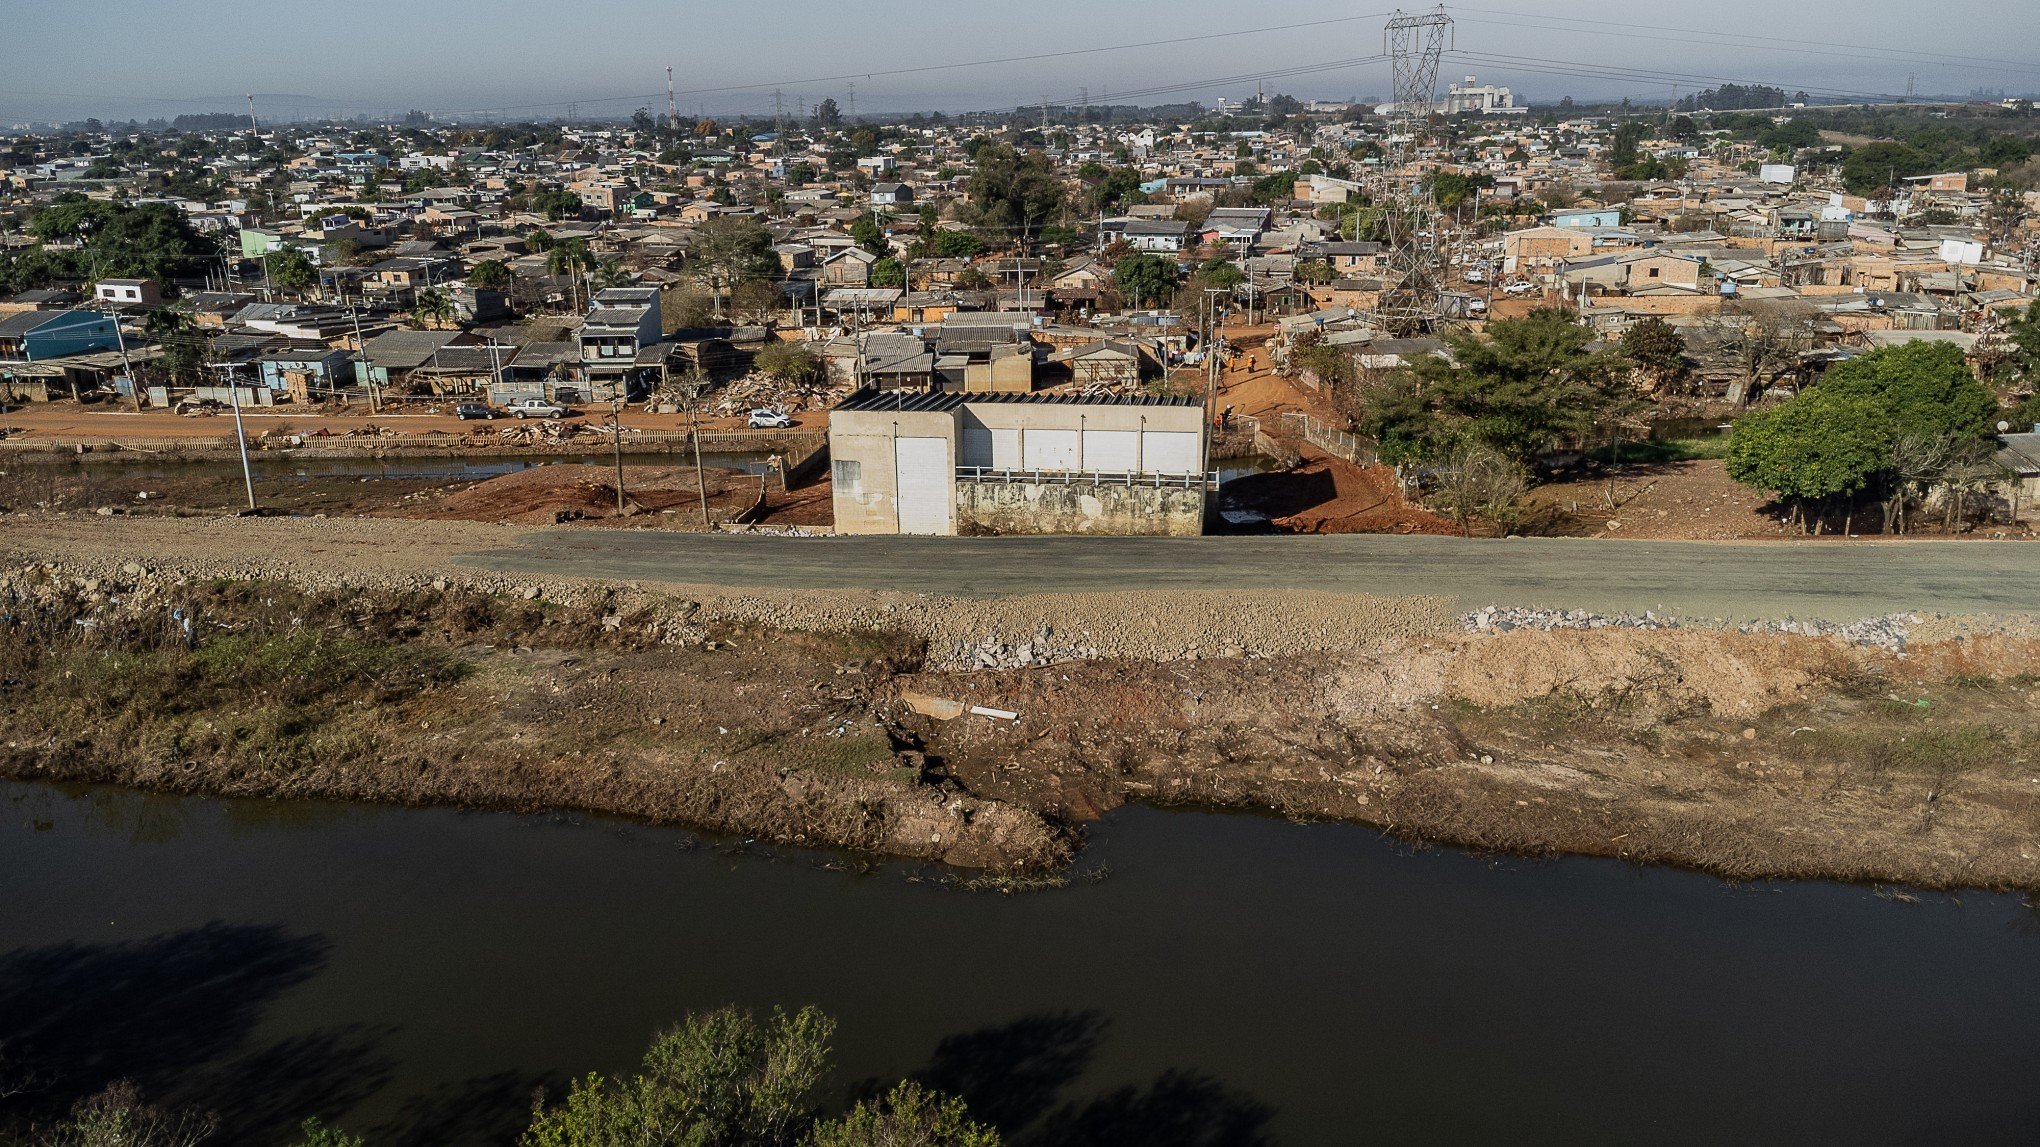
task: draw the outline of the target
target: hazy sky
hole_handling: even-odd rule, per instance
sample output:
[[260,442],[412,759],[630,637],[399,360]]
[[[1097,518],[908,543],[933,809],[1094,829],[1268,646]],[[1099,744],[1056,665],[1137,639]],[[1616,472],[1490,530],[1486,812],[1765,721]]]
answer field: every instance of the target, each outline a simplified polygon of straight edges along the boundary
[[[1392,85],[1380,54],[1387,4],[1329,6],[1304,0],[1202,1],[1109,5],[1090,0],[1035,0],[1031,4],[897,0],[887,4],[778,0],[714,4],[674,0],[0,0],[0,121],[168,116],[196,110],[245,110],[244,93],[255,92],[264,119],[425,109],[437,113],[492,111],[523,117],[612,114],[664,104],[664,68],[672,65],[685,112],[771,114],[776,85],[788,111],[831,95],[845,104],[852,84],[860,111],[974,110],[1050,101],[1166,102],[1250,97],[1260,76],[1268,89],[1306,97],[1386,96]],[[1671,95],[1736,79],[1837,96],[1905,93],[1910,76],[1920,94],[1966,94],[1977,88],[2040,93],[2040,0],[1481,0],[1477,6],[1450,5],[1460,54],[1446,57],[1439,85],[1474,73],[1533,98]],[[902,70],[1302,24],[1314,26],[1025,61],[907,72]]]

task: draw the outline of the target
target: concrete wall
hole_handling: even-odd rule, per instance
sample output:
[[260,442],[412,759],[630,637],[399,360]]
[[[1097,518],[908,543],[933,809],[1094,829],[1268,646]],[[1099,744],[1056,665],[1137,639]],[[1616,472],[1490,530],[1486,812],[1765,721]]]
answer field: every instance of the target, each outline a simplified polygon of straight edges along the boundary
[[960,481],[956,485],[956,522],[959,535],[1009,534],[1013,535],[1082,534],[1113,536],[1200,536],[1203,531],[1206,495],[1200,484],[1191,488],[1091,483]]
[[832,494],[836,532],[850,534],[893,534],[899,532],[894,440],[899,437],[944,437],[954,445],[960,439],[955,412],[838,411],[831,413],[829,441],[833,481]]

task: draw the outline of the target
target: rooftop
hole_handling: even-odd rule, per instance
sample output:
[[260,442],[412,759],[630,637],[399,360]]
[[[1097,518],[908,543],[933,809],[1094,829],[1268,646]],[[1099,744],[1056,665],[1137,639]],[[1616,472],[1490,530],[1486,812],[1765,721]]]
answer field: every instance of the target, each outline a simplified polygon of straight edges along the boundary
[[1015,394],[993,393],[918,393],[865,389],[852,394],[834,409],[840,411],[876,411],[947,412],[964,406],[989,404],[1022,405],[1177,407],[1196,407],[1202,405],[1197,399],[1183,396],[1090,396],[1068,393]]

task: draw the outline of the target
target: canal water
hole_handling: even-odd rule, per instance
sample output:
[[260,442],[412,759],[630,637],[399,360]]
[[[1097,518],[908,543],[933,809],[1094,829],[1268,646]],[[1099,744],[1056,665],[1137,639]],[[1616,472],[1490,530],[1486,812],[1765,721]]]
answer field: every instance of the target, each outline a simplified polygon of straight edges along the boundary
[[1130,807],[1099,825],[1070,887],[1025,895],[961,892],[901,866],[861,870],[827,854],[770,855],[681,832],[592,818],[157,797],[115,790],[0,784],[0,1038],[12,1063],[38,1068],[47,1097],[131,1076],[156,1097],[218,1108],[238,1143],[275,1144],[313,1112],[388,1144],[513,1143],[536,1084],[631,1065],[654,1030],[693,1009],[818,1004],[841,1020],[833,1094],[914,1071],[965,1094],[1019,1144],[1681,1143],[1964,1143],[2034,1141],[2040,1118],[2040,916],[2006,895],[1913,896],[1819,883],[1731,886],[1706,876],[1601,861],[1497,859],[1399,844],[1361,827]]

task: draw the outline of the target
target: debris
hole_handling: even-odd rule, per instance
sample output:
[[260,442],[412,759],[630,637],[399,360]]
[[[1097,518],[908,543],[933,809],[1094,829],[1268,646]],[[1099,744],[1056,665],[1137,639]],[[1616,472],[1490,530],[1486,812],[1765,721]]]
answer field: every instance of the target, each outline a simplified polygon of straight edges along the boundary
[[969,712],[974,715],[984,716],[988,718],[1016,721],[1020,718],[1016,712],[991,708],[983,706],[974,705],[969,707]]
[[918,714],[947,722],[965,714],[966,708],[962,702],[920,693],[912,690],[903,690],[900,699],[909,709]]

